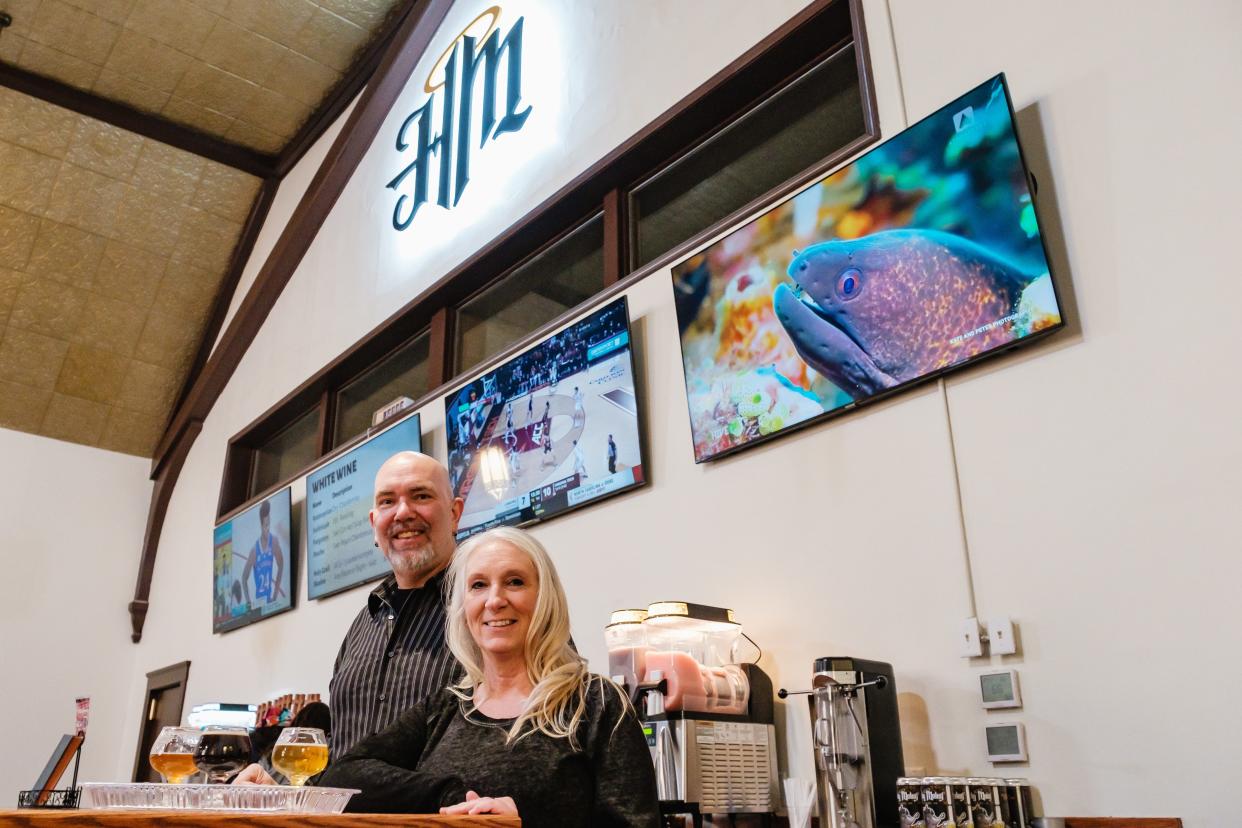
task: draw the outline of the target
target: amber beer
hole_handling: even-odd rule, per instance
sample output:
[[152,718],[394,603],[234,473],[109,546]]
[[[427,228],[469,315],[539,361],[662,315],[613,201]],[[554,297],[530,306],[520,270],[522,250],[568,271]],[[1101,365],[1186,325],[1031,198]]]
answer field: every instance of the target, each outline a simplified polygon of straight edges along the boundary
[[328,762],[328,746],[319,744],[302,744],[291,743],[275,745],[272,755],[273,767],[288,777],[293,785],[300,786],[310,777],[324,770]]
[[184,784],[189,777],[197,771],[193,753],[160,753],[150,755],[150,763],[152,768],[172,784]]

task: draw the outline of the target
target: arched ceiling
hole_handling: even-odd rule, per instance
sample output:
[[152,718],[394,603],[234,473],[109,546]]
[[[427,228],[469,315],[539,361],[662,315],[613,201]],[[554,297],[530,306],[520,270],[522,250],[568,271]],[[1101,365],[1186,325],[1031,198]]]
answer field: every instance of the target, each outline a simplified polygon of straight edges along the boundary
[[[274,179],[296,144],[309,145],[307,133],[343,85],[363,82],[364,63],[412,4],[398,0],[0,0],[0,10],[13,19],[0,33],[0,377],[0,426],[142,456],[150,457],[207,336],[213,337],[236,280],[234,256],[266,177]],[[226,163],[237,146],[272,165]]]

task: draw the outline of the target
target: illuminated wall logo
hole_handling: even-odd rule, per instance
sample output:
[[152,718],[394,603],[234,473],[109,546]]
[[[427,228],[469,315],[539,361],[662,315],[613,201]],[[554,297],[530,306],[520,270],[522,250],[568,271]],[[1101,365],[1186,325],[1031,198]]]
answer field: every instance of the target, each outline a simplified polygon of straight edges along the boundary
[[[519,17],[502,39],[498,25],[501,8],[493,5],[468,24],[435,63],[423,86],[430,97],[404,120],[397,133],[395,145],[407,163],[386,186],[398,194],[392,213],[392,225],[398,232],[408,228],[423,205],[427,202],[434,178],[436,189],[436,205],[449,210],[457,204],[470,181],[471,154],[475,140],[480,151],[504,134],[520,131],[533,109],[528,105],[521,109],[522,47],[524,17]],[[504,103],[498,114],[498,83],[502,66],[505,71]],[[475,92],[482,83],[480,112],[474,112]],[[438,121],[438,133],[432,131]]]

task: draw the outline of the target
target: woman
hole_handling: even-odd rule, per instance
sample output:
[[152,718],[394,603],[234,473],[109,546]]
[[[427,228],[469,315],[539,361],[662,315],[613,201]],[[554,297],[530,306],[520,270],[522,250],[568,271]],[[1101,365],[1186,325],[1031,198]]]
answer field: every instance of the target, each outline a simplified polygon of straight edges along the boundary
[[447,814],[517,814],[525,826],[658,826],[659,820],[653,765],[640,726],[621,689],[606,679],[588,672],[585,661],[571,648],[567,600],[550,558],[535,538],[520,530],[502,527],[473,537],[456,550],[447,578],[447,644],[466,671],[462,681],[410,709],[386,730],[364,740],[330,766],[318,783],[322,785],[362,789],[349,803],[349,810],[364,812],[436,812]]

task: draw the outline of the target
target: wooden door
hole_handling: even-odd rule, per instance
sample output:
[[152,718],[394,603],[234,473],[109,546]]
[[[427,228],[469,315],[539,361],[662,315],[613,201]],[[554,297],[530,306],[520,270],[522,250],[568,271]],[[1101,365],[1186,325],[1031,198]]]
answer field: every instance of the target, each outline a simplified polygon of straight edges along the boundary
[[185,661],[147,674],[147,688],[144,697],[143,717],[132,778],[133,782],[160,782],[162,777],[150,767],[148,759],[150,750],[162,727],[181,724],[186,684],[190,662]]

